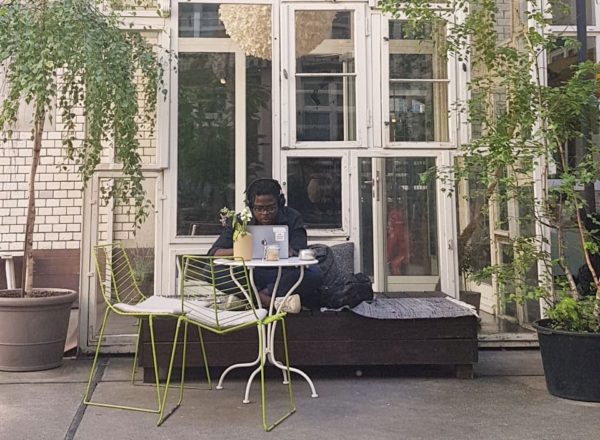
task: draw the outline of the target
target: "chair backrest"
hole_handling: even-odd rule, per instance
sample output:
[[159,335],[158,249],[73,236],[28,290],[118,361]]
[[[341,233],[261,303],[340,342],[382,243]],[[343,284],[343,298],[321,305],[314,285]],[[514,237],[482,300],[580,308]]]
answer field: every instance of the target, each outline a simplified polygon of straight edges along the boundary
[[108,244],[95,246],[93,255],[95,260],[98,281],[104,300],[109,307],[116,303],[136,304],[146,298],[139,288],[127,253],[122,244],[117,242]]
[[264,318],[264,310],[257,312],[256,306],[258,302],[253,293],[247,268],[244,264],[244,260],[238,257],[221,257],[184,255],[181,263],[182,273],[180,283],[180,292],[182,296],[183,310],[189,318],[218,331],[222,331],[247,325],[251,322]]

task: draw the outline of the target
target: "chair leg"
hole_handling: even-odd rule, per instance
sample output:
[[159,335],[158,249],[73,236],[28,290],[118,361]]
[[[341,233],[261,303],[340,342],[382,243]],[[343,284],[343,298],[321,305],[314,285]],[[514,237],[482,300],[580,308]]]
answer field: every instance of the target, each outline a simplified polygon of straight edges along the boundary
[[106,403],[94,402],[90,400],[90,393],[92,380],[95,373],[102,342],[110,313],[110,309],[107,308],[101,327],[99,335],[99,339],[86,390],[84,397],[84,404],[91,406],[95,406],[109,408],[127,410],[150,413],[160,413],[161,409],[160,388],[158,373],[158,369],[156,361],[156,353],[154,341],[154,337],[152,317],[149,317],[150,331],[151,336],[154,366],[158,400],[158,408],[154,408],[138,407]]
[[[164,418],[164,409],[166,405],[174,361],[176,351],[179,332],[182,320],[178,318],[177,322],[170,360],[164,391],[160,405],[159,417],[157,422],[157,426],[161,425],[165,419],[169,417],[180,405],[183,398],[183,380],[184,371],[182,371],[182,376],[180,386],[180,397],[178,402],[174,408]],[[184,325],[184,345],[183,362],[185,362],[185,335],[187,332],[187,325]]]
[[152,314],[148,318],[151,341],[151,344],[153,363],[155,379],[156,391],[158,404],[158,408],[157,412],[161,415],[159,419],[162,418],[162,413],[163,411],[160,386],[160,381],[158,368],[158,364],[156,350],[154,330],[154,320]]
[[262,423],[264,431],[269,432],[289,417],[296,412],[295,403],[292,388],[287,345],[287,339],[285,327],[285,324],[282,324],[282,328],[284,347],[286,371],[288,378],[288,390],[290,401],[290,410],[270,425],[267,423],[266,403],[265,386],[265,377],[264,368],[266,361],[266,354],[263,347],[262,338],[266,337],[265,332],[265,327],[263,324],[259,324],[259,348],[261,356],[260,368],[261,384]]
[[90,399],[90,394],[91,386],[94,376],[96,372],[96,368],[99,355],[104,334],[106,323],[110,312],[110,308],[106,308],[100,330],[97,346],[89,376],[87,385],[83,400],[85,405],[91,404]]
[[207,379],[209,389],[212,389],[212,382],[206,352],[205,346],[203,338],[202,330],[200,326],[197,326],[199,337],[202,352],[203,360],[205,367],[205,371]]
[[[184,323],[184,332],[182,352],[182,362],[180,376],[181,374],[180,381],[180,390],[179,397],[177,405],[178,407],[182,403],[183,399],[185,378],[186,363],[187,357],[187,343],[188,327],[188,323],[186,320]],[[176,350],[176,341],[175,341],[173,350]]]
[[288,391],[290,402],[290,409],[293,413],[296,409],[295,401],[292,388],[291,379],[291,375],[289,359],[289,355],[287,339],[287,334],[285,321],[283,318],[281,322],[282,332],[282,337],[284,349],[284,354],[287,378]]
[[139,354],[139,347],[140,337],[142,325],[142,319],[138,318],[137,322],[138,328],[138,332],[136,340],[136,344],[133,363],[132,370],[131,381],[132,385],[135,385],[135,380],[137,369],[137,362]]

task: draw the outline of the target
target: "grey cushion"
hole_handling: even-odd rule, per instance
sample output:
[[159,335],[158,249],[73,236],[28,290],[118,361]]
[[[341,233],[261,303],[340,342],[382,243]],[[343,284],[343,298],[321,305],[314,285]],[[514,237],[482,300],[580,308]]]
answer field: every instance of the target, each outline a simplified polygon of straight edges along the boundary
[[334,255],[335,261],[337,265],[341,272],[346,273],[354,273],[354,242],[348,242],[331,246],[331,249]]

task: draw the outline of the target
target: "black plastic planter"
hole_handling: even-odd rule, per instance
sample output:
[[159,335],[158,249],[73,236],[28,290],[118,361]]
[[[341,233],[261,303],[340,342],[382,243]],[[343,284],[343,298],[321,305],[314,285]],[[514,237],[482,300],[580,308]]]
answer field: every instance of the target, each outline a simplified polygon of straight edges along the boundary
[[600,402],[600,333],[583,333],[555,330],[548,327],[549,319],[537,320],[533,325],[538,333],[539,343],[548,391],[553,395],[564,398],[582,401]]

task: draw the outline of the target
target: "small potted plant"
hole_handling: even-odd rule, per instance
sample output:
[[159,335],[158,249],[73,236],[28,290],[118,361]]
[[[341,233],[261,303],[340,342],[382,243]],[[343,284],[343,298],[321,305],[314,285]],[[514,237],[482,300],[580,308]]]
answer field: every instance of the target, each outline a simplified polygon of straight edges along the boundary
[[248,232],[247,227],[252,218],[250,207],[246,207],[238,214],[234,211],[226,207],[225,207],[220,210],[220,218],[221,224],[225,227],[231,227],[232,231],[233,247],[234,256],[243,258],[244,260],[248,260],[252,259],[252,235]]

